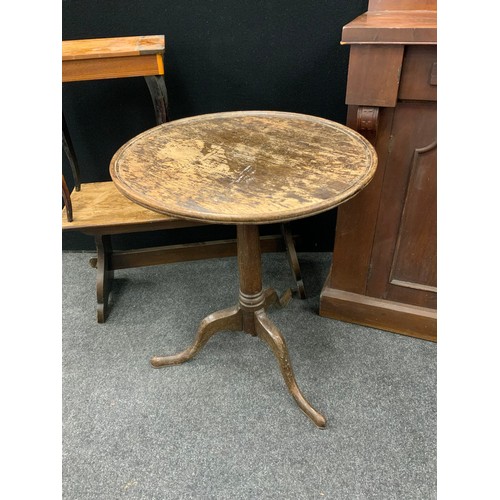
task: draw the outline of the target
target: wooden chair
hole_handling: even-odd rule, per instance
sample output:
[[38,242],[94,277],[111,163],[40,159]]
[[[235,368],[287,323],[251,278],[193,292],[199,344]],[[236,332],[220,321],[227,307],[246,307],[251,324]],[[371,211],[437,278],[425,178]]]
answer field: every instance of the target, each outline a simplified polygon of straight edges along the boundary
[[[200,222],[177,219],[148,210],[130,201],[117,191],[112,181],[81,183],[79,166],[64,114],[62,120],[62,137],[63,147],[69,161],[74,181],[74,190],[70,193],[63,175],[62,188],[64,206],[62,214],[62,231],[80,231],[94,237],[98,255],[89,262],[97,271],[97,321],[102,324],[106,319],[109,308],[109,297],[115,270],[136,267],[192,260],[236,255],[236,240],[227,240],[120,251],[113,251],[111,237],[118,234],[145,232],[206,225]],[[144,36],[63,41],[62,62],[62,82],[131,77],[144,77],[152,97],[157,125],[168,121],[168,101],[163,68],[164,35]],[[282,235],[261,237],[261,252],[280,251],[286,249],[290,266],[297,284],[297,291],[300,298],[306,298],[293,239],[288,225],[281,225]]]

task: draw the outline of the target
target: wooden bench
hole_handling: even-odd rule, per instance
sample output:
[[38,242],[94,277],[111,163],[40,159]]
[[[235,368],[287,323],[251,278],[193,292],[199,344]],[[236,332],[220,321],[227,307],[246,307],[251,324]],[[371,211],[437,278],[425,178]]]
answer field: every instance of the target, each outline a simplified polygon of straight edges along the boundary
[[[100,323],[105,322],[109,308],[109,297],[115,270],[136,267],[192,260],[236,255],[236,240],[226,240],[119,251],[113,251],[111,235],[155,231],[206,225],[200,222],[177,219],[148,210],[128,200],[117,191],[112,181],[80,183],[80,169],[64,114],[62,120],[64,150],[68,158],[74,180],[74,190],[70,193],[63,175],[63,191],[62,231],[80,231],[94,237],[98,255],[89,262],[97,271],[97,318]],[[89,80],[134,77],[144,77],[152,97],[157,125],[168,121],[168,101],[164,75],[163,57],[165,44],[162,35],[62,41],[62,83]],[[262,252],[286,250],[297,287],[298,296],[304,299],[305,293],[291,232],[287,225],[281,225],[282,235],[261,237]]]

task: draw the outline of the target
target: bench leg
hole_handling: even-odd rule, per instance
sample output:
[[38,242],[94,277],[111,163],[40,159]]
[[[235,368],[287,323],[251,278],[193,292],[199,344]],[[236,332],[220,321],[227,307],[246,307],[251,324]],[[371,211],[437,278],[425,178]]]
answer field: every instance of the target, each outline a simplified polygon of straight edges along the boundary
[[108,301],[112,286],[114,271],[110,267],[110,258],[112,253],[111,236],[107,235],[96,235],[95,240],[97,252],[96,268],[97,272],[96,290],[97,294],[97,317],[98,323],[104,323],[106,319],[108,310]]
[[306,297],[305,289],[301,275],[300,267],[290,226],[289,224],[281,224],[281,230],[285,244],[286,250],[287,255],[290,267],[295,281],[297,285],[297,289],[298,295],[300,299],[305,299]]
[[163,75],[156,75],[154,76],[150,76],[144,77],[148,86],[154,106],[157,126],[168,121],[168,100],[166,86]]

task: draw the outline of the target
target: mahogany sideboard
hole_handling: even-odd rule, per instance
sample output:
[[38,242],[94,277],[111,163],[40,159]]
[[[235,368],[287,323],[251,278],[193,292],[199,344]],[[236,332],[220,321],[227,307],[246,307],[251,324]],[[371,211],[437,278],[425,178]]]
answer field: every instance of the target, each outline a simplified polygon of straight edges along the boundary
[[343,27],[342,43],[350,46],[346,99],[348,107],[347,125],[365,135],[375,147],[379,158],[378,170],[373,180],[362,193],[338,209],[337,222],[331,268],[322,291],[320,301],[320,315],[433,341],[437,340],[437,275],[436,271],[437,237],[436,192],[437,182],[437,39],[436,0],[369,0],[368,11]]

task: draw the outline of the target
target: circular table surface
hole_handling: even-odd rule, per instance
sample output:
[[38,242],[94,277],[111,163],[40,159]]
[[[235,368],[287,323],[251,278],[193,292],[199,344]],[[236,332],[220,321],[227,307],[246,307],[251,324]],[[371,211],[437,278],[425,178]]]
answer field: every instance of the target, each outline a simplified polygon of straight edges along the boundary
[[290,221],[327,211],[352,197],[365,187],[373,177],[377,166],[377,155],[371,144],[357,132],[340,124],[321,118],[301,114],[271,111],[237,111],[196,116],[165,123],[140,134],[122,146],[111,159],[110,174],[119,191],[134,202],[158,212],[183,218],[216,223],[247,224],[260,224]]

